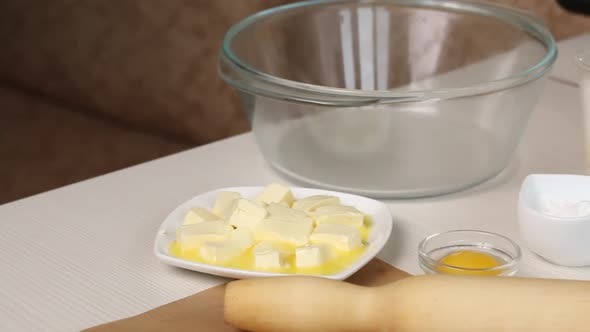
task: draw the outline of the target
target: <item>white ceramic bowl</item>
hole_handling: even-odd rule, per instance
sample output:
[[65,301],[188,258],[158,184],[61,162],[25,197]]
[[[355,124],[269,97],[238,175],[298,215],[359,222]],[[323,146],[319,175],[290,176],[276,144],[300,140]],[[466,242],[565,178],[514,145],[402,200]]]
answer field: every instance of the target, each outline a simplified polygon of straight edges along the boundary
[[527,177],[522,184],[519,196],[518,212],[519,216],[519,225],[521,236],[528,248],[548,261],[560,265],[573,267],[590,266],[590,216],[563,217],[547,214],[544,205],[548,199],[567,202],[590,201],[590,176],[570,175],[552,175],[534,174]]
[[[252,199],[265,188],[263,187],[234,187],[230,188],[222,188],[199,195],[180,205],[169,214],[160,227],[156,236],[154,250],[157,257],[167,264],[191,270],[227,277],[240,279],[245,278],[279,276],[289,274],[271,272],[237,269],[187,260],[171,255],[169,249],[176,236],[176,229],[180,226],[187,211],[196,206],[211,208],[219,191],[228,191],[239,192],[243,197]],[[338,273],[320,276],[331,279],[342,280],[356,272],[374,258],[383,247],[389,238],[392,230],[392,217],[388,207],[384,204],[378,201],[364,197],[345,193],[324,190],[303,188],[291,188],[295,199],[315,195],[330,195],[339,197],[342,204],[353,206],[371,217],[373,223],[366,251],[354,263]]]

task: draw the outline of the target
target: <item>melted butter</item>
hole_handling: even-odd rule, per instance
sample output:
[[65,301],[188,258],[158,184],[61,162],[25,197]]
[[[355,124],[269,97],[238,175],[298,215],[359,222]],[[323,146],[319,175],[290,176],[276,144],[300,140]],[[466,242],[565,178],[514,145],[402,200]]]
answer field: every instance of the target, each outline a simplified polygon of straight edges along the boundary
[[361,239],[365,244],[369,242],[370,235],[372,227],[372,221],[369,215],[364,215],[364,220],[363,227],[360,228]]
[[363,246],[349,251],[333,250],[334,258],[319,266],[311,268],[297,268],[295,264],[295,246],[290,246],[289,251],[293,253],[284,259],[287,267],[279,269],[262,269],[256,268],[252,251],[252,247],[245,251],[242,255],[231,261],[223,263],[213,263],[201,257],[198,249],[185,250],[175,241],[172,242],[170,249],[170,254],[183,259],[196,262],[221,266],[245,270],[272,272],[295,274],[320,275],[328,275],[337,273],[345,269],[361,257],[366,250],[372,226],[372,222],[368,216],[365,216],[364,226],[360,229]]

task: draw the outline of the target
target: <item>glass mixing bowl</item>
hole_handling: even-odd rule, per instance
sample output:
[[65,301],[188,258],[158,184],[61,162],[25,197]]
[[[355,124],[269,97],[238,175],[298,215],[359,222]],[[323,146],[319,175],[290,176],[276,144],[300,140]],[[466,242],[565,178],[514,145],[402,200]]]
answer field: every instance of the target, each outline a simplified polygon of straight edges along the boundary
[[270,9],[248,17],[231,28],[224,39],[219,60],[220,76],[239,91],[243,105],[251,121],[254,135],[263,154],[272,166],[287,176],[314,186],[384,198],[427,196],[451,192],[477,184],[499,173],[509,162],[557,54],[555,41],[543,23],[525,12],[497,5],[471,1],[398,0],[346,1],[305,1]]

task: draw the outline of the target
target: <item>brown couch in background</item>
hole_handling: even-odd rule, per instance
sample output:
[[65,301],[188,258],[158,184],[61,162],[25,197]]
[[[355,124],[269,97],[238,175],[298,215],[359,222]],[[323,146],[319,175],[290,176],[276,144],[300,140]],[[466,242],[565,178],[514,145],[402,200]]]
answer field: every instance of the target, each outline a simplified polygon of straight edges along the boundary
[[[217,76],[216,59],[221,40],[226,30],[244,16],[268,7],[293,1],[283,0],[186,0],[123,0],[117,1],[85,0],[2,0],[0,4],[0,119],[0,204],[6,202],[246,131],[248,127],[235,95]],[[514,5],[533,11],[547,21],[556,38],[563,39],[590,30],[590,19],[565,12],[552,0],[497,0],[502,3]]]

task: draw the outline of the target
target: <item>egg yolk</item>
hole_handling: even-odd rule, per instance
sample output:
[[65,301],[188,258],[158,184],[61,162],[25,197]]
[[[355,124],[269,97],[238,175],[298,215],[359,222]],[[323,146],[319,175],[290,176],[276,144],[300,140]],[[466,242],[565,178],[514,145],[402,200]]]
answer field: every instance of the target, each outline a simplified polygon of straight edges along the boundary
[[474,251],[465,250],[451,253],[439,260],[440,263],[447,265],[448,266],[442,266],[437,268],[439,272],[447,274],[464,275],[497,275],[502,273],[502,270],[486,270],[502,265],[502,261],[491,255],[486,253]]

